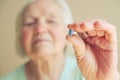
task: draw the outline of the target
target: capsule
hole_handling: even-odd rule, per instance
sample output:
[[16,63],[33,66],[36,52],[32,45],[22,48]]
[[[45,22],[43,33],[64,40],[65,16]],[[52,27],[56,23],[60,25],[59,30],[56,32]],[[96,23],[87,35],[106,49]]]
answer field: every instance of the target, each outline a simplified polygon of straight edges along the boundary
[[74,31],[70,29],[69,32],[69,34],[71,37]]

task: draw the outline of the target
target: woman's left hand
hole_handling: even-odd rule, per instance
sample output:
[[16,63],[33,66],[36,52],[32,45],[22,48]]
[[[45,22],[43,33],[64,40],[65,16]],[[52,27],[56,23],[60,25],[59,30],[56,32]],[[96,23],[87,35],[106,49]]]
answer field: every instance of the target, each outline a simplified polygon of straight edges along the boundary
[[92,20],[94,21],[89,21],[78,23],[76,23],[68,25],[68,28],[78,33],[78,35],[74,34],[72,36],[68,35],[67,35],[66,39],[71,42],[74,48],[77,61],[79,67],[81,71],[87,80],[117,80],[117,79],[119,75],[117,68],[117,44],[116,31],[115,27],[111,24],[103,20]]

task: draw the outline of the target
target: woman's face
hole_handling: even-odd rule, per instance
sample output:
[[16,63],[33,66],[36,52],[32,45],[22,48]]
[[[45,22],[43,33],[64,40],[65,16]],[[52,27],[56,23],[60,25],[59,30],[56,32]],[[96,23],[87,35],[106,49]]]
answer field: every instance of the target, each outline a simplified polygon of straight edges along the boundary
[[30,4],[25,10],[23,14],[23,19],[22,36],[22,44],[24,48],[24,49],[28,56],[32,58],[36,58],[42,56],[40,57],[55,55],[60,55],[57,53],[61,52],[63,55],[65,44],[66,44],[65,35],[66,31],[64,19],[62,10],[60,6],[54,2],[53,2],[49,0],[43,0],[39,1],[36,1]]

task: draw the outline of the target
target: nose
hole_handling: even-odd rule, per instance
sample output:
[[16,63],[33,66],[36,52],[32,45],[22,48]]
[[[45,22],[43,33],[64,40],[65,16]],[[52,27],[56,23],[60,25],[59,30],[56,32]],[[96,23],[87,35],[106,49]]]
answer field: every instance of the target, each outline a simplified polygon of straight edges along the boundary
[[44,18],[41,18],[37,20],[34,32],[36,33],[34,34],[41,34],[47,32],[47,24],[46,26]]

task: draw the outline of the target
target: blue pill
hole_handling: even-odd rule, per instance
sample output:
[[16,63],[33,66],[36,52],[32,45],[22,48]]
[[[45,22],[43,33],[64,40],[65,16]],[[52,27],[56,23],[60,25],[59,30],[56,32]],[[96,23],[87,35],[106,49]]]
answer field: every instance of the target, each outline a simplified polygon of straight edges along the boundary
[[70,37],[72,35],[74,31],[70,29],[69,32]]

